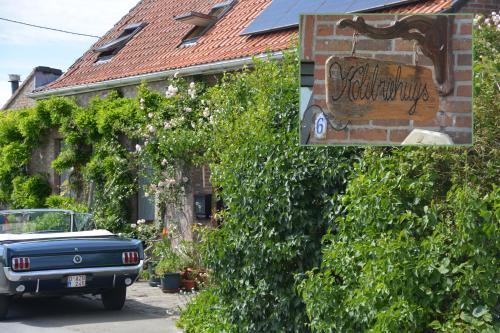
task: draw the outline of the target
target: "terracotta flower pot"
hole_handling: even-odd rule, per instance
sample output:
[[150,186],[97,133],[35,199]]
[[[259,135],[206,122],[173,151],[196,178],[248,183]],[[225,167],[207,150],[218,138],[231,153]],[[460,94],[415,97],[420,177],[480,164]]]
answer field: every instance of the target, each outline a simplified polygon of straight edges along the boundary
[[182,289],[187,290],[193,290],[196,286],[196,281],[194,280],[182,279],[181,283],[182,287]]

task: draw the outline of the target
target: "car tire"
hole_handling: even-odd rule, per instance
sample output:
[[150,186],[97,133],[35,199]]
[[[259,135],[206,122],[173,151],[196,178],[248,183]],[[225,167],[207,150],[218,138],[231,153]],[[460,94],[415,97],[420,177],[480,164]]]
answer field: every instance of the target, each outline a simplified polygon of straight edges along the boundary
[[0,320],[4,320],[6,318],[10,301],[10,297],[7,295],[0,295]]
[[105,309],[110,310],[116,311],[122,309],[124,305],[126,297],[126,287],[118,287],[106,291],[101,294],[101,298]]

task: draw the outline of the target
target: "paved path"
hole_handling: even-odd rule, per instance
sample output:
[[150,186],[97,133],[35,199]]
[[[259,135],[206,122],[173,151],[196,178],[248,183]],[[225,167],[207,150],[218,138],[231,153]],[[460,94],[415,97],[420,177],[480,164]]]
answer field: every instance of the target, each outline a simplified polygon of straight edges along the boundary
[[59,299],[25,298],[13,302],[9,311],[8,318],[0,323],[0,333],[73,333],[77,332],[88,333],[98,332],[103,333],[154,333],[158,332],[171,333],[178,333],[182,331],[175,327],[175,321],[178,317],[180,308],[189,300],[189,296],[177,294],[163,294],[159,288],[153,288],[144,282],[138,282],[128,289],[127,301],[122,311],[114,312],[104,310],[99,296],[72,296]]

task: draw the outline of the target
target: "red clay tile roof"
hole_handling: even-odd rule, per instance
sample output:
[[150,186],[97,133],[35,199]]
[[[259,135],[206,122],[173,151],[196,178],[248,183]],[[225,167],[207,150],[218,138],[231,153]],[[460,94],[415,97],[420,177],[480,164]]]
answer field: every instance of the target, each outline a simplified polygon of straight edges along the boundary
[[[177,48],[184,36],[191,30],[192,26],[173,20],[174,16],[191,11],[208,13],[212,6],[223,0],[142,0],[89,50],[71,66],[61,78],[47,86],[42,90],[50,90],[65,87],[82,85],[138,75],[163,71],[260,54],[267,51],[280,51],[290,47],[293,39],[297,36],[297,29],[295,28],[252,36],[240,36],[241,32],[251,23],[272,0],[238,0],[232,9],[223,17],[204,35],[198,40],[197,44],[189,47]],[[95,64],[99,53],[92,51],[94,47],[103,45],[116,38],[128,24],[146,21],[146,26],[136,35],[107,63]],[[454,0],[423,0],[416,3],[385,10],[383,12],[418,12],[435,13],[449,8]]]
[[177,47],[187,33],[191,30],[192,26],[173,20],[174,16],[194,10],[204,13],[208,13],[212,6],[223,1],[219,0],[142,0],[125,16],[100,40],[93,47],[104,45],[118,36],[128,24],[139,22],[148,22],[146,26],[131,40],[107,63],[95,64],[98,54],[91,49],[75,62],[59,80],[50,85],[48,89],[54,89],[69,86],[85,84],[185,67],[218,61],[244,57],[265,52],[266,50],[277,51],[289,48],[293,37],[297,34],[295,29],[282,31],[255,36],[239,36],[240,32],[251,23],[260,12],[269,4],[272,0],[239,0],[229,12],[224,16],[204,35],[199,39],[196,45],[182,48]]

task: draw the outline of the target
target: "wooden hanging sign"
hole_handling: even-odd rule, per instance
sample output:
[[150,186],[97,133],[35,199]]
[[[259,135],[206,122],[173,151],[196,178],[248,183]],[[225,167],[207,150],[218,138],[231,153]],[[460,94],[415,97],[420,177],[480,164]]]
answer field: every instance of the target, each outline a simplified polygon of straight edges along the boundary
[[339,120],[419,120],[426,121],[435,118],[439,108],[439,97],[437,88],[434,83],[431,70],[425,67],[406,65],[397,63],[365,58],[351,57],[333,57],[328,58],[325,65],[326,75],[326,89],[328,114]]

